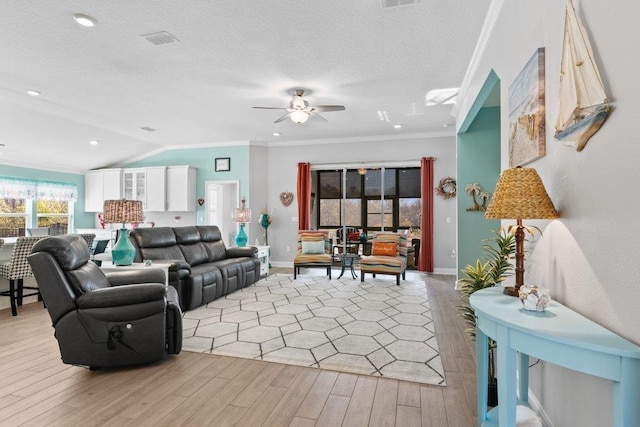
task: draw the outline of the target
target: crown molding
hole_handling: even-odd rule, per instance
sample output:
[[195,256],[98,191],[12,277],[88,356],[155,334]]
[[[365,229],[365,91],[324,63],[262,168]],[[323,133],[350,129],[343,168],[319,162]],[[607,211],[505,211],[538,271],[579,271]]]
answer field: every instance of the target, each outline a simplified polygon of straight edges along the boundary
[[56,172],[83,175],[87,170],[83,168],[79,169],[73,169],[55,166],[56,165],[45,164],[47,165],[39,164],[22,162],[7,160],[0,161],[0,165],[4,165],[37,170],[42,170]]
[[399,135],[382,135],[370,136],[348,137],[342,137],[318,139],[297,140],[268,142],[266,146],[273,147],[288,146],[311,145],[337,144],[342,143],[372,142],[389,141],[396,141],[420,139],[426,139],[442,137],[455,137],[455,129],[451,128],[446,130],[441,131],[418,133],[411,133]]
[[486,50],[494,30],[498,18],[502,10],[505,0],[493,0],[491,4],[487,15],[484,22],[483,27],[468,67],[462,82],[457,100],[452,109],[452,115],[458,119],[460,109],[467,97],[471,95],[469,92],[470,85],[478,70],[480,62]]

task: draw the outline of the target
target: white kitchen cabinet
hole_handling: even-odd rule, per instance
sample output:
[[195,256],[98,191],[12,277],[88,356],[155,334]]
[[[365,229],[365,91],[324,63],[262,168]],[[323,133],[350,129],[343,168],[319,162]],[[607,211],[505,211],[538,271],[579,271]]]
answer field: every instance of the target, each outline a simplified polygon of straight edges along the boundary
[[196,180],[197,172],[195,167],[186,165],[182,166],[168,166],[166,172],[166,177],[167,211],[173,212],[186,211],[195,211],[196,207]]
[[122,196],[121,189],[122,191],[122,169],[118,168],[108,169],[90,170],[85,173],[85,212],[103,212],[104,200],[109,200],[120,199]]
[[142,202],[144,211],[153,212],[164,211],[166,206],[166,167],[161,166],[157,167],[148,167],[136,169],[123,169],[122,176],[122,197],[129,200],[138,200]]

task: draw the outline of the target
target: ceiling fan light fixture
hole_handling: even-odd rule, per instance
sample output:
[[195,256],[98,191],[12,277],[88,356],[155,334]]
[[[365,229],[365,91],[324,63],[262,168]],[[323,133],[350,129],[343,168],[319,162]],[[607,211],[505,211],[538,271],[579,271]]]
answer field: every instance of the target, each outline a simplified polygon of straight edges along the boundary
[[302,97],[303,96],[298,95],[294,95],[290,103],[291,108],[294,109],[302,109],[304,108],[308,105]]
[[296,110],[292,112],[291,111],[290,116],[291,120],[296,123],[301,124],[306,122],[307,121],[309,117],[309,113],[306,112],[302,110]]

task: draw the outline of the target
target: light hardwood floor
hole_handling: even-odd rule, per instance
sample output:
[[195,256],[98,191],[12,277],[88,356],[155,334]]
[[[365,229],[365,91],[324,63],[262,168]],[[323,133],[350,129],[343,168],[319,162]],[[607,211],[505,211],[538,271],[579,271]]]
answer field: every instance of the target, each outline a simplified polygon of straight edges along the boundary
[[[228,425],[251,426],[404,426],[463,427],[476,425],[475,366],[472,343],[464,333],[464,325],[457,316],[458,294],[453,288],[453,276],[438,276],[438,281],[430,280],[428,275],[417,274],[427,285],[438,343],[445,371],[447,386],[430,386],[410,382],[235,358],[185,352],[153,365],[108,371],[90,371],[83,368],[65,365],[61,361],[48,314],[41,304],[34,303],[20,307],[18,317],[12,317],[9,308],[0,311],[0,426],[55,426],[152,426],[161,425],[224,426]],[[291,269],[272,268],[271,273],[292,273]]]

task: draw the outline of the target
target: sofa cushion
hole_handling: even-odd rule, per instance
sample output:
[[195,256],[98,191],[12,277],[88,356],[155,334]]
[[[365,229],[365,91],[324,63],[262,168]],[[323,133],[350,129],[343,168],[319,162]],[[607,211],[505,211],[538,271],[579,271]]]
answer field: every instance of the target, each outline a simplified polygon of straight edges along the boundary
[[209,257],[204,245],[201,242],[201,237],[198,229],[194,226],[189,226],[185,227],[175,227],[174,232],[176,236],[176,240],[185,260],[192,266],[193,266],[205,263],[209,261]]
[[130,232],[130,238],[135,239],[138,248],[158,248],[174,246],[177,244],[176,237],[171,227],[153,227],[151,228],[136,228]]
[[198,226],[196,227],[200,235],[200,239],[203,244],[208,255],[208,261],[211,262],[221,260],[227,258],[226,247],[222,238],[220,230],[217,226]]

